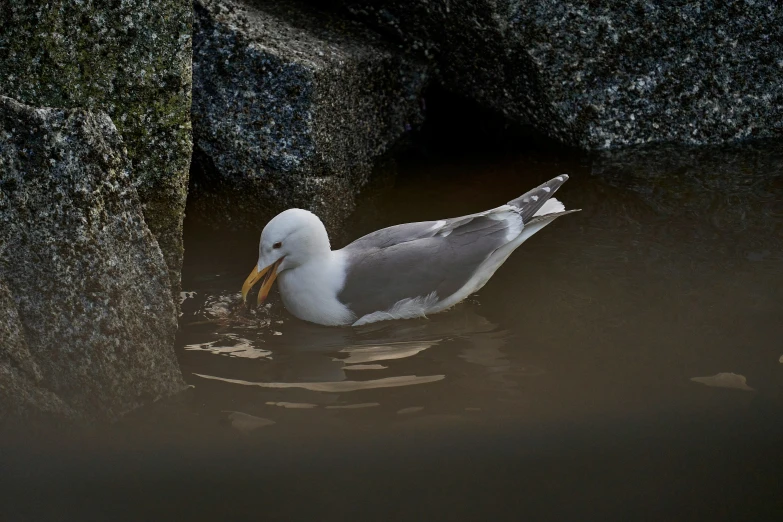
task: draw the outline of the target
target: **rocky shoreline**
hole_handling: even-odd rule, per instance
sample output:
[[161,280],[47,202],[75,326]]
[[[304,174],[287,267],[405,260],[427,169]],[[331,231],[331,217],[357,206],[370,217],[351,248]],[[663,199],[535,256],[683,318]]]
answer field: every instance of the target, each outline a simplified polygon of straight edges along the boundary
[[378,160],[426,119],[425,94],[431,85],[452,92],[517,125],[528,125],[549,138],[589,151],[612,151],[595,168],[623,178],[630,165],[656,163],[650,144],[699,146],[783,136],[783,11],[765,2],[719,5],[701,0],[682,6],[657,6],[648,2],[519,0],[438,2],[337,0],[325,3],[259,0],[129,0],[113,6],[57,0],[46,5],[26,1],[5,5],[0,23],[0,312],[0,421],[37,415],[92,421],[114,419],[149,401],[179,392],[185,386],[173,350],[183,252],[182,226],[186,208],[215,227],[257,228],[279,211],[294,206],[314,210],[333,231],[345,221]]

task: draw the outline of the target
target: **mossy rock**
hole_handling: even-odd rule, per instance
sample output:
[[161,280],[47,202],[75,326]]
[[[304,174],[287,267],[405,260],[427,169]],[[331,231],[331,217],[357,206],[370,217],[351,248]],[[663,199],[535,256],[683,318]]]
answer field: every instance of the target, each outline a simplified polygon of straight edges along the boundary
[[0,3],[0,93],[32,106],[101,110],[111,117],[125,144],[133,169],[133,181],[141,198],[147,223],[159,241],[165,256],[174,294],[178,293],[183,252],[182,230],[192,144],[190,116],[192,7],[190,0],[129,0],[114,2],[55,0],[45,3],[24,0]]

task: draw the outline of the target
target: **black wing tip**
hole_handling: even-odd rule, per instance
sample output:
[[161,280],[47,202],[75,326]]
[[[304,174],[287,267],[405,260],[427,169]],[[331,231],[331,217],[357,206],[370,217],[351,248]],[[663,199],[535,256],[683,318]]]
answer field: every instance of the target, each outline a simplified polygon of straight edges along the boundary
[[555,188],[555,190],[565,183],[571,177],[567,174],[560,174],[536,188],[541,188],[546,186]]
[[546,182],[530,190],[521,196],[511,201],[518,202],[527,196],[532,195],[544,190],[546,188],[550,188],[549,195],[553,194],[561,186],[571,178],[568,174],[561,174],[552,178]]
[[537,210],[541,208],[545,202],[551,198],[555,193],[569,178],[569,174],[560,174],[508,203],[508,205],[518,208],[525,222],[531,218]]

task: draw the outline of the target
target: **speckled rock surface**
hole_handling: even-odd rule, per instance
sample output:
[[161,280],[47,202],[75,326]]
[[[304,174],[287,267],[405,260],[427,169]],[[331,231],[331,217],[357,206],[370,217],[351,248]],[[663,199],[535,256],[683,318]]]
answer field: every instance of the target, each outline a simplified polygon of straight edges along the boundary
[[57,417],[74,418],[79,416],[53,393],[45,388],[38,386],[44,378],[27,345],[18,312],[9,290],[2,280],[0,280],[0,423],[11,418],[23,418],[38,415],[51,415]]
[[192,8],[190,0],[125,0],[118,2],[55,0],[40,2],[29,0],[0,0],[0,93],[33,106],[97,109],[108,113],[123,138],[133,169],[133,178],[143,204],[146,221],[159,241],[168,265],[175,298],[178,292],[182,255],[182,227],[192,146],[190,117]]
[[715,2],[706,0],[661,3],[644,0],[445,0],[425,2],[414,0],[340,0],[341,4],[361,19],[389,35],[407,49],[421,53],[432,61],[444,86],[503,113],[514,120],[532,124],[553,138],[586,149],[604,149],[661,141],[702,144],[780,135],[783,127],[783,7],[772,1]]
[[345,22],[293,2],[197,0],[195,9],[193,122],[196,145],[211,162],[211,168],[192,184],[194,195],[194,212],[218,217],[220,201],[230,202],[238,221],[261,226],[277,212],[296,205],[317,212],[331,229],[353,209],[353,197],[365,182],[375,158],[387,150],[406,130],[422,121],[420,95],[427,78],[425,66],[397,55],[375,35],[354,22]]
[[185,387],[172,349],[177,323],[166,266],[158,244],[145,223],[121,139],[108,115],[80,110],[36,109],[0,96],[0,280],[9,290],[19,321],[4,312],[11,307],[7,296],[0,299],[4,317],[1,323],[3,344],[0,354],[0,366],[12,372],[21,383],[16,391],[3,390],[4,397],[19,397],[20,390],[34,389],[47,397],[31,399],[40,409],[64,407],[87,419],[112,419],[140,405],[145,401],[177,392]]

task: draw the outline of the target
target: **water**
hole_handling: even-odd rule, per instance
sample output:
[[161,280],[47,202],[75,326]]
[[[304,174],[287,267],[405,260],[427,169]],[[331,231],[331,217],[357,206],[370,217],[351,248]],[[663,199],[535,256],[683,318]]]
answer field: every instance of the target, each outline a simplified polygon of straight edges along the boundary
[[[379,428],[416,420],[448,418],[452,422],[494,423],[509,420],[532,423],[594,418],[603,415],[619,418],[643,417],[675,410],[684,414],[747,406],[760,395],[777,395],[783,376],[783,280],[781,266],[783,227],[783,155],[775,149],[712,149],[709,160],[696,153],[697,170],[686,172],[691,153],[678,159],[670,149],[635,154],[636,164],[627,153],[608,158],[564,160],[535,152],[493,160],[422,158],[402,164],[392,185],[367,193],[345,236],[352,237],[395,223],[457,216],[493,207],[562,172],[573,175],[557,196],[583,212],[560,219],[520,248],[477,295],[450,311],[426,319],[380,323],[360,328],[327,328],[292,319],[275,300],[268,325],[245,324],[232,316],[239,286],[255,259],[257,232],[229,238],[219,248],[206,239],[199,265],[187,273],[184,309],[181,362],[198,395],[217,410],[228,401],[243,412],[273,418],[276,422],[363,423]],[[712,389],[690,380],[723,372],[742,374],[756,393]],[[366,411],[326,411],[366,405]]]
[[612,520],[762,520],[783,513],[780,497],[783,462],[783,146],[776,144],[691,150],[662,148],[591,157],[547,146],[470,155],[440,148],[433,153],[407,152],[398,157],[395,177],[380,179],[363,194],[356,213],[337,244],[390,224],[451,217],[491,208],[560,173],[572,175],[557,197],[580,212],[560,219],[519,248],[479,293],[451,310],[426,319],[379,323],[359,328],[329,328],[304,323],[287,314],[274,294],[269,308],[250,315],[237,309],[240,286],[255,261],[258,232],[215,232],[191,226],[187,231],[181,326],[177,349],[185,379],[194,387],[177,399],[134,414],[118,424],[87,437],[11,445],[5,453],[9,520],[145,519],[165,513],[197,520],[241,518],[343,520],[453,519]]

